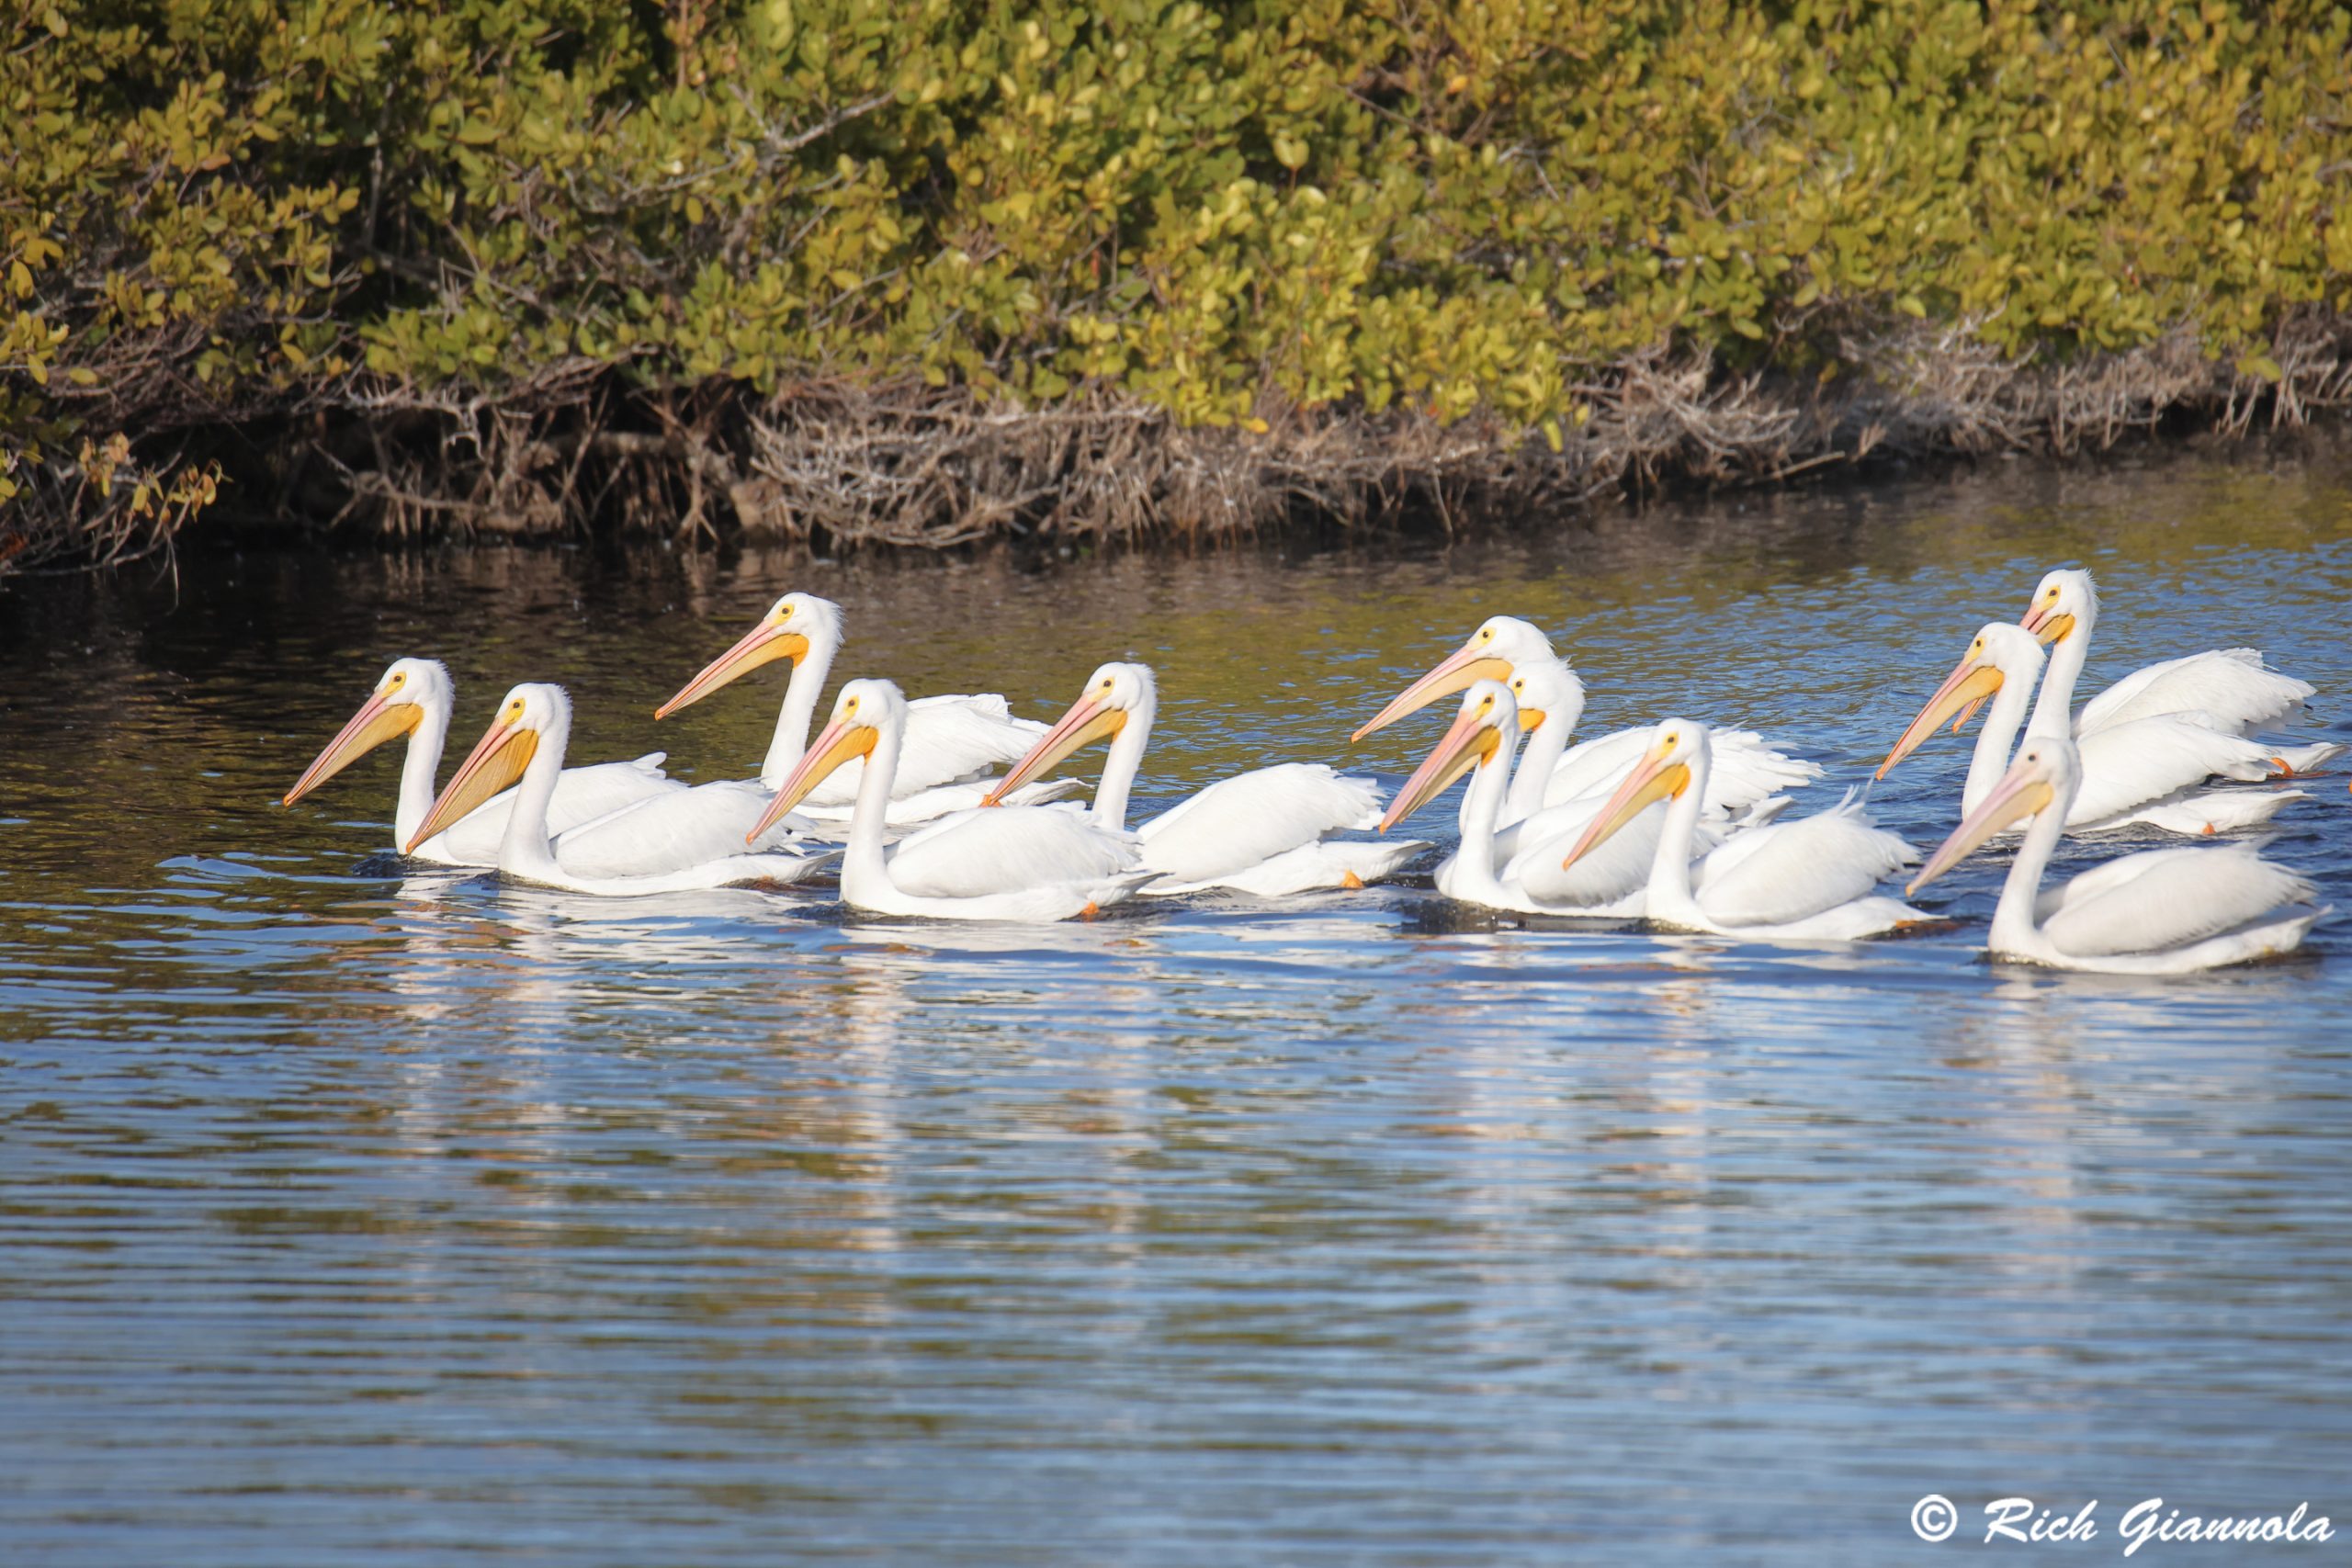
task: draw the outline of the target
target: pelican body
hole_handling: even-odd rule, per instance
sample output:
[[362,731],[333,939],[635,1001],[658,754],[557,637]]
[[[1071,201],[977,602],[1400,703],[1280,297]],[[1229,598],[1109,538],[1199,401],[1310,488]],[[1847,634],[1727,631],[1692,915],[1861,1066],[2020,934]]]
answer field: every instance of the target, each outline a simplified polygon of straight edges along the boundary
[[2077,746],[2064,737],[2030,736],[2009,768],[1921,870],[1907,890],[1914,895],[1993,836],[2021,820],[2029,823],[2006,878],[1987,935],[1992,956],[2064,969],[2124,974],[2182,974],[2255,960],[2293,951],[2327,909],[2307,907],[2316,892],[2312,882],[2262,859],[2253,844],[2174,848],[2127,854],[2094,867],[2048,895],[2041,887],[2083,773]]
[[[2251,649],[2214,649],[2144,666],[2113,684],[2085,705],[2078,717],[2072,713],[2075,688],[2087,660],[2090,641],[2100,610],[2093,576],[2086,570],[2063,569],[2047,572],[2037,586],[2019,625],[2051,648],[2050,664],[2030,733],[2082,739],[2107,728],[2147,717],[2177,717],[2241,738],[2270,728],[2300,709],[2315,690],[2310,684],[2269,669],[2260,650]],[[2342,751],[2339,746],[2292,749],[2277,754],[2278,773],[2310,772]]]
[[[2184,834],[2204,834],[2249,827],[2269,818],[2290,801],[2307,797],[2300,791],[2215,791],[2203,786],[2214,775],[2255,783],[2273,776],[2273,757],[2269,748],[2173,713],[2115,719],[2079,739],[2078,790],[2070,798],[2066,826],[2075,831],[2098,831],[2142,824]],[[2036,633],[2023,626],[1994,621],[1981,627],[1954,670],[1900,737],[1876,774],[1881,778],[1920,746],[1947,717],[1958,728],[1979,707],[1988,704],[1961,799],[1963,815],[1980,804],[2006,769],[2029,703],[2036,703],[2029,735],[2045,736],[2065,722],[2066,707],[2049,702],[2052,688]],[[2042,677],[2041,698],[2034,699],[2035,677]]]
[[1029,805],[953,812],[886,848],[887,814],[909,727],[909,705],[895,683],[864,678],[844,684],[829,723],[792,768],[755,834],[795,807],[821,782],[854,761],[863,761],[841,874],[842,897],[854,907],[883,914],[975,920],[1054,921],[1092,913],[1126,897],[1154,874],[1140,868],[1140,843],[1135,835],[1102,828],[1082,814]]
[[[1336,840],[1329,835],[1347,829],[1370,829],[1381,821],[1374,786],[1319,764],[1283,763],[1219,780],[1136,828],[1142,867],[1159,876],[1142,890],[1151,896],[1217,888],[1278,897],[1322,889],[1358,887],[1389,875],[1429,845],[1421,840],[1372,842]],[[1114,661],[1098,667],[1071,707],[1010,771],[987,799],[990,806],[1091,743],[1107,739],[1110,745],[1091,809],[1093,820],[1106,830],[1124,831],[1130,795],[1157,717],[1156,675],[1148,665]]]
[[1771,940],[1842,941],[1878,935],[1925,918],[1902,901],[1874,893],[1878,881],[1917,860],[1917,852],[1898,836],[1876,828],[1852,795],[1832,810],[1792,821],[1777,821],[1738,833],[1702,862],[1702,877],[1693,886],[1690,853],[1712,760],[1706,725],[1671,718],[1657,725],[1651,743],[1594,822],[1566,854],[1570,867],[1661,798],[1670,802],[1643,898],[1645,921],[1666,929]]
[[1548,808],[1528,822],[1557,821],[1556,829],[1506,867],[1496,839],[1523,718],[1511,689],[1484,677],[1466,688],[1454,722],[1400,790],[1379,824],[1386,831],[1468,774],[1460,847],[1436,869],[1438,891],[1459,901],[1504,910],[1573,917],[1633,917],[1643,913],[1642,891],[1661,826],[1661,810],[1645,813],[1639,827],[1627,829],[1571,867],[1562,865],[1561,853],[1601,803],[1597,799],[1586,803],[1579,816],[1574,807]]
[[[436,660],[403,657],[390,664],[368,698],[282,799],[289,807],[382,744],[405,736],[406,747],[394,814],[395,846],[414,859],[452,865],[495,865],[514,804],[513,794],[496,794],[431,836],[416,833],[434,805],[435,775],[454,713],[454,683],[446,667]],[[685,786],[664,776],[661,751],[627,761],[563,769],[547,805],[551,829],[560,833],[640,801],[681,791]]]
[[[571,716],[570,698],[560,686],[526,682],[512,689],[488,729],[415,830],[408,849],[476,809],[481,802],[514,785],[514,802],[495,863],[502,874],[525,881],[601,897],[638,896],[757,882],[792,883],[803,879],[833,857],[829,853],[739,853],[714,857],[649,874],[603,875],[585,874],[565,861],[548,833],[549,807],[561,775]],[[617,817],[624,822],[633,814],[626,810]]]
[[[907,732],[890,801],[889,822],[902,826],[979,805],[989,790],[970,782],[1022,757],[1046,727],[1012,716],[1004,696],[957,694],[919,699],[907,703]],[[657,720],[701,700],[748,672],[779,658],[791,660],[792,670],[758,779],[765,795],[776,792],[805,753],[818,702],[843,639],[842,609],[836,603],[797,592],[781,596],[753,627],[655,711]],[[840,819],[858,796],[864,762],[855,759],[817,784],[798,810],[814,818]]]
[[[1583,683],[1536,626],[1519,617],[1498,615],[1483,621],[1461,648],[1416,680],[1351,737],[1356,741],[1478,680],[1525,681],[1519,702],[1526,737],[1501,816],[1504,852],[1514,848],[1509,826],[1544,808],[1605,793],[1634,761],[1646,743],[1647,729],[1631,729],[1569,745],[1587,700]],[[1751,730],[1725,730],[1715,735],[1717,761],[1702,807],[1713,817],[1735,816],[1780,791],[1818,779],[1821,768],[1774,750]]]

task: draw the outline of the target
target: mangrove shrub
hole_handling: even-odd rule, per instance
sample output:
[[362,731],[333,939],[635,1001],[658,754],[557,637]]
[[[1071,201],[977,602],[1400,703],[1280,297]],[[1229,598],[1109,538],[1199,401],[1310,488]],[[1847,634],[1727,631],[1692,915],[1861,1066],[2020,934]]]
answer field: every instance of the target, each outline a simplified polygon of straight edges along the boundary
[[1170,429],[1274,438],[1328,419],[1476,422],[1503,444],[1564,451],[1632,364],[1689,363],[1815,388],[1886,374],[1868,344],[1959,345],[2008,367],[2078,366],[2175,337],[2243,389],[2278,383],[2294,323],[2336,321],[2352,299],[2352,17],[2335,4],[1532,0],[988,3],[978,0],[22,0],[0,72],[6,147],[0,158],[0,490],[14,501],[0,555],[38,546],[37,520],[105,520],[107,548],[132,547],[214,498],[257,512],[426,517],[453,474],[563,475],[552,526],[631,462],[693,488],[695,514],[759,507],[756,422],[802,397],[894,395],[980,417],[1144,410]]

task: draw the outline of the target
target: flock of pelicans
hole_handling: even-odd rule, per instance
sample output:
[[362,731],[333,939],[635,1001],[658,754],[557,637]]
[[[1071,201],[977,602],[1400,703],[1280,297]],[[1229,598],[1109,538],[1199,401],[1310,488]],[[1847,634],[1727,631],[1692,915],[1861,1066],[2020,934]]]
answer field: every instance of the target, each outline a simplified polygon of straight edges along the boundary
[[[1389,703],[1355,739],[1458,692],[1455,720],[1384,811],[1374,784],[1317,764],[1281,763],[1220,781],[1130,829],[1127,807],[1156,716],[1154,673],[1141,663],[1105,663],[1053,727],[1013,718],[1002,695],[908,698],[888,680],[850,680],[813,742],[808,734],[842,636],[838,605],[795,592],[656,711],[662,717],[779,659],[793,667],[759,778],[690,785],[663,776],[660,757],[567,769],[570,699],[553,684],[518,684],[446,788],[433,788],[455,701],[448,672],[434,661],[402,658],[284,798],[290,805],[380,744],[407,738],[395,827],[401,852],[599,896],[801,881],[837,862],[841,897],[888,916],[1058,921],[1131,897],[1232,888],[1269,897],[1363,885],[1392,874],[1430,846],[1385,833],[1466,775],[1458,846],[1434,873],[1444,896],[1505,911],[1641,919],[1658,928],[1792,942],[1846,942],[1891,932],[1931,919],[1878,886],[1920,858],[1901,838],[1876,827],[1853,794],[1826,812],[1788,819],[1786,791],[1822,774],[1749,733],[1678,718],[1570,745],[1584,703],[1583,684],[1532,623],[1498,615]],[[1908,882],[1906,898],[1993,838],[2023,830],[1988,933],[1993,954],[2075,970],[2187,972],[2291,951],[2321,916],[2312,884],[2242,842],[2124,853],[2049,890],[2043,874],[2062,835],[2140,826],[2198,837],[2263,823],[2303,792],[2226,787],[2315,771],[2344,748],[2254,740],[2299,711],[2312,691],[2246,649],[2202,652],[2141,669],[2073,711],[2099,604],[2088,573],[2058,570],[2041,579],[2020,624],[1987,623],[1877,770],[1881,778],[1950,719],[1954,733],[1984,710],[1955,830]],[[1055,801],[1076,786],[1043,775],[1097,740],[1109,746],[1091,808]]]

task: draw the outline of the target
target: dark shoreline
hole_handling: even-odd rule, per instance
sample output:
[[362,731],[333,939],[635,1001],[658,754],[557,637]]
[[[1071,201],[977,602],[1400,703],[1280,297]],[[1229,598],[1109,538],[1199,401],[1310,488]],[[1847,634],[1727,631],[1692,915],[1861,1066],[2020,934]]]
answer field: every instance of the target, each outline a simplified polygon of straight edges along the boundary
[[[2116,484],[2173,470],[2190,482],[2234,470],[2249,476],[2352,472],[2352,419],[2332,412],[2296,425],[2232,435],[2205,427],[2165,428],[2065,458],[2019,452],[1913,457],[1879,452],[1861,464],[1824,465],[1783,481],[1725,489],[1670,479],[1638,494],[1614,492],[1551,511],[1447,520],[1425,511],[1377,530],[1302,525],[1251,534],[1060,542],[1000,536],[944,550],[876,547],[831,554],[800,542],[731,536],[690,545],[615,530],[548,536],[447,534],[401,539],[287,525],[201,526],[151,558],[95,570],[56,567],[0,581],[0,603],[12,635],[23,636],[75,603],[107,600],[125,631],[178,604],[195,607],[253,574],[322,574],[317,581],[395,583],[408,580],[470,582],[473,593],[542,603],[559,581],[592,595],[654,595],[702,605],[802,589],[836,595],[859,581],[971,573],[1003,581],[1116,574],[1149,581],[1158,563],[1216,563],[1240,585],[1256,573],[1322,563],[1340,571],[1403,570],[1408,577],[1469,554],[1524,557],[1531,566],[1572,559],[1584,571],[1646,558],[1669,578],[1692,549],[1809,557],[1824,537],[1871,530],[1884,508],[1927,493],[1961,523],[1998,517],[2013,505],[2020,479],[2041,494],[2092,506]],[[2247,537],[2264,532],[2250,513]]]
[[[1265,548],[1315,552],[1365,545],[1410,550],[1419,544],[1517,534],[1532,526],[1642,515],[1657,505],[1742,491],[1762,497],[1861,490],[1905,479],[1964,475],[1984,462],[2018,460],[2098,470],[2109,466],[2218,456],[2253,461],[2305,457],[2338,446],[2352,425],[2344,416],[2352,372],[2331,367],[2324,388],[2316,376],[2293,402],[2255,401],[2237,385],[2233,402],[2177,401],[2144,417],[2081,432],[2071,451],[2021,439],[1991,446],[1880,437],[1858,454],[1835,447],[1805,458],[1791,445],[1715,449],[1711,470],[1683,454],[1625,464],[1604,483],[1590,478],[1591,449],[1532,460],[1524,446],[1485,446],[1492,468],[1476,472],[1464,464],[1410,467],[1449,433],[1404,431],[1390,474],[1363,479],[1321,506],[1279,492],[1223,527],[1137,521],[1125,527],[1041,527],[1015,517],[990,530],[959,526],[938,538],[842,536],[831,530],[711,525],[681,535],[644,525],[641,514],[511,519],[499,525],[381,526],[324,523],[297,512],[259,513],[238,504],[233,491],[197,524],[111,559],[66,557],[13,571],[0,561],[0,594],[15,580],[29,584],[107,568],[166,570],[177,553],[312,548],[397,556],[480,546],[592,550],[615,564],[645,553],[729,558],[748,551],[829,565],[837,560],[1001,559],[1027,570],[1082,558]],[[1277,444],[1280,436],[1213,430],[1171,433],[1170,467],[1195,460],[1203,446],[1239,454]],[[1856,405],[1833,421],[1815,404],[1815,443],[1851,430]],[[1360,423],[1351,435],[1360,457],[1374,445],[1374,432]],[[1465,451],[1480,438],[1465,431],[1452,438]]]

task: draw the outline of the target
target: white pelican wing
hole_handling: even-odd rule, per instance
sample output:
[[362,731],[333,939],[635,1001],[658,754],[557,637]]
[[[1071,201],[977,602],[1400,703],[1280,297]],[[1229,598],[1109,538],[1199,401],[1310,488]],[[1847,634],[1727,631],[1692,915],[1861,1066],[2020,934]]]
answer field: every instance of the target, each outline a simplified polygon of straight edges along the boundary
[[667,752],[656,751],[628,761],[566,768],[560,775],[548,809],[549,832],[559,832],[638,801],[684,789],[683,783],[667,778],[662,769]]
[[[667,753],[655,751],[630,761],[566,768],[559,777],[548,811],[549,833],[559,833],[645,800],[685,790],[684,783],[667,778],[662,769]],[[498,794],[438,835],[426,852],[445,854],[463,863],[495,864],[513,809],[516,792],[510,789]]]
[[1173,896],[1212,889],[1244,892],[1261,897],[1275,898],[1348,886],[1350,875],[1361,886],[1385,879],[1430,845],[1426,841],[1408,840],[1316,840],[1205,882],[1190,884],[1156,880],[1141,890],[1148,896]]
[[2215,775],[2250,782],[2264,780],[2272,773],[2271,752],[2257,744],[2179,717],[2147,717],[2115,723],[2082,737],[2078,743],[2082,772],[2081,788],[2066,821],[2073,826],[2101,822],[2198,784]]
[[2043,886],[2036,897],[2035,919],[2039,924],[2070,905],[2083,903],[2127,884],[2143,873],[2159,857],[2193,856],[2207,852],[2203,847],[2186,846],[2148,851],[2122,855],[2095,865],[2057,886]]
[[[2043,933],[2062,953],[2080,956],[2155,953],[2176,948],[2246,925],[2286,906],[2308,901],[2316,892],[2311,881],[2262,859],[2251,844],[2150,852],[2124,856],[2075,878],[2062,893],[2061,907],[2042,922]],[[2078,886],[2096,878],[2098,884],[2086,894]]]
[[1263,768],[1216,782],[1135,830],[1144,845],[1143,865],[1180,883],[1215,881],[1319,840],[1331,831],[1376,828],[1381,815],[1376,790],[1369,781],[1342,777],[1329,766],[1290,762]]
[[1054,885],[1105,881],[1136,869],[1140,844],[1134,834],[1104,830],[1081,813],[1035,807],[1003,807],[956,812],[907,837],[888,852],[891,881],[905,894],[924,898],[971,898]]
[[2077,739],[2136,719],[2197,713],[2210,716],[2215,727],[2244,736],[2279,721],[2307,700],[2315,691],[2310,684],[2269,669],[2258,649],[2243,648],[2206,651],[2145,666],[2114,683],[2086,705],[2075,725]]
[[[651,877],[747,853],[745,836],[762,816],[773,794],[755,781],[724,781],[649,797],[554,836],[552,842],[558,863],[567,873],[585,878]],[[770,829],[756,848],[766,851],[788,842],[795,828],[808,826],[788,816]]]
[[1735,834],[1701,863],[1692,891],[1706,915],[1728,927],[1788,924],[1869,896],[1880,881],[1919,858],[1901,837],[1875,827],[1862,804],[1850,794],[1837,808],[1793,821],[1775,822]]
[[830,849],[811,853],[773,852],[726,856],[656,874],[613,876],[581,874],[560,866],[550,875],[518,874],[518,880],[601,897],[632,897],[758,884],[788,885],[800,882],[840,858],[840,852]]

